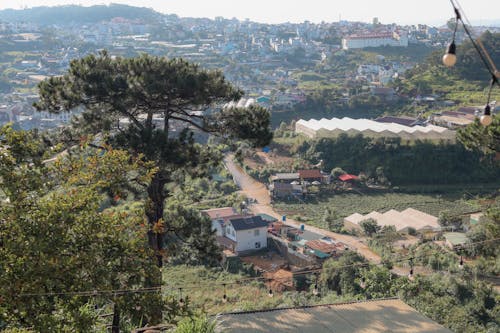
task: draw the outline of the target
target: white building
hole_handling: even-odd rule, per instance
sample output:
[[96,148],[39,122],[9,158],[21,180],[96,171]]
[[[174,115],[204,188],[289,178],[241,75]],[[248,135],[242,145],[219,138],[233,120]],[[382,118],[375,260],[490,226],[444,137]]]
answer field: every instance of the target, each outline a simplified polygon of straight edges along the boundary
[[231,241],[234,247],[232,250],[237,253],[258,250],[267,247],[267,231],[268,223],[263,220],[260,216],[249,216],[230,219],[225,225],[225,235],[223,236]]
[[354,119],[345,117],[340,119],[338,118],[327,119],[323,118],[319,120],[314,119],[306,120],[302,119],[296,122],[295,133],[301,133],[311,138],[320,137],[336,137],[343,133],[352,136],[360,134],[366,137],[378,138],[381,137],[397,137],[403,140],[440,140],[455,141],[455,131],[442,127],[433,125],[421,126],[407,126],[396,123],[384,123],[366,119]]
[[400,212],[396,210],[392,209],[384,213],[381,213],[374,211],[366,215],[356,213],[344,218],[344,225],[346,229],[355,230],[361,230],[361,222],[370,219],[375,220],[379,226],[394,226],[398,232],[407,233],[412,228],[419,232],[434,231],[439,231],[441,228],[438,222],[438,218],[429,214],[417,210],[412,208],[408,208],[405,210]]
[[406,47],[408,46],[408,38],[406,32],[388,32],[384,33],[357,34],[355,34],[346,37],[342,39],[342,47],[344,50],[371,47],[389,46]]

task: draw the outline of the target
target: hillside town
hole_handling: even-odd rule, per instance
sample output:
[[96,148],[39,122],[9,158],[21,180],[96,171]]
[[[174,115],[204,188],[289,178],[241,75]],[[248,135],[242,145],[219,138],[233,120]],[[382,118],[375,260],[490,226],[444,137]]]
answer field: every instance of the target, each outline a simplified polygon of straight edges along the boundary
[[[500,26],[473,26],[482,47],[476,45],[458,7],[453,7],[456,17],[440,25],[383,23],[375,16],[371,22],[339,21],[270,24],[232,18],[190,18],[127,5],[41,7],[21,10],[0,10],[0,331],[8,333],[53,332],[192,332],[496,332],[500,326],[500,275],[499,256],[500,192],[499,91]],[[447,66],[442,51],[459,59]]]

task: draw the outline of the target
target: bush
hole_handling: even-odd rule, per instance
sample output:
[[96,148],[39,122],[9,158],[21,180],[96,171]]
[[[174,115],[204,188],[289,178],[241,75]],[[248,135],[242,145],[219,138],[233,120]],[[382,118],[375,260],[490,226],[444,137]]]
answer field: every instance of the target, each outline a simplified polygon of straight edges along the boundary
[[211,319],[206,316],[200,316],[198,317],[189,317],[185,318],[178,323],[175,333],[215,333],[217,330],[217,324],[216,319]]

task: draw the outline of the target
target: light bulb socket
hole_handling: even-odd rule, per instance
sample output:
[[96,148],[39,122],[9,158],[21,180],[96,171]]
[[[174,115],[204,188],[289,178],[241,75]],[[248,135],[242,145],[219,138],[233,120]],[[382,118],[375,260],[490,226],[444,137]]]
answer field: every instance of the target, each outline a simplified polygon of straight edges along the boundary
[[484,115],[490,116],[491,114],[491,108],[489,104],[488,103],[485,107],[484,111]]
[[448,54],[452,54],[456,55],[456,45],[454,41],[453,41],[448,45],[446,53]]

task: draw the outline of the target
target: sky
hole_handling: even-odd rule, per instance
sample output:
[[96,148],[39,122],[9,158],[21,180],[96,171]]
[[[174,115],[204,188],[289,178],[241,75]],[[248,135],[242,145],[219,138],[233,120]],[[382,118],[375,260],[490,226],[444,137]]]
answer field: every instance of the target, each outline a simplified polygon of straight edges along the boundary
[[[182,17],[206,17],[213,18],[217,16],[228,18],[249,19],[253,21],[269,23],[300,22],[307,20],[314,22],[332,22],[340,20],[371,22],[374,17],[378,18],[381,23],[415,24],[422,23],[433,25],[441,25],[454,15],[451,5],[449,0],[302,0],[159,0],[116,0],[111,2],[151,8],[162,13],[171,14],[176,14]],[[473,25],[482,24],[488,24],[494,21],[500,22],[500,0],[460,0],[459,2],[467,17]],[[109,4],[111,1],[93,0],[0,0],[0,9],[10,8],[19,9],[27,7],[79,4],[85,6],[100,4]]]

